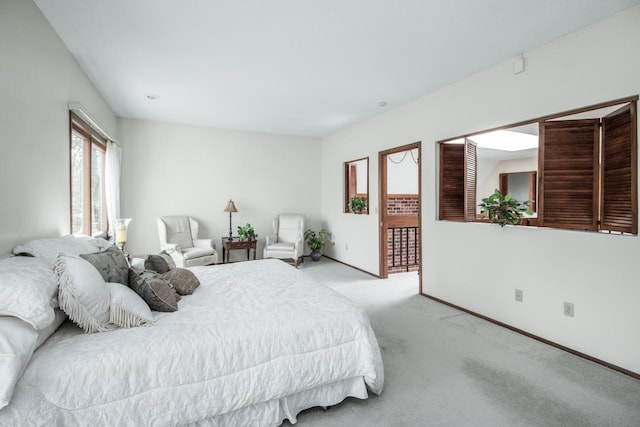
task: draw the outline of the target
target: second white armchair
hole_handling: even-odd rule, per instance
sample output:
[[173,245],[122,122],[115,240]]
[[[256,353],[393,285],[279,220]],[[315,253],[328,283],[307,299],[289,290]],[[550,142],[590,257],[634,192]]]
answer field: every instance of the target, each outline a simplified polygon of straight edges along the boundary
[[304,247],[304,216],[301,214],[282,214],[273,219],[273,234],[267,236],[263,253],[263,257],[267,258],[292,259],[296,268],[303,255]]
[[158,230],[161,250],[168,252],[175,262],[177,267],[185,267],[214,264],[218,262],[218,255],[213,244],[212,239],[198,239],[199,226],[197,221],[188,216],[164,216],[157,219]]

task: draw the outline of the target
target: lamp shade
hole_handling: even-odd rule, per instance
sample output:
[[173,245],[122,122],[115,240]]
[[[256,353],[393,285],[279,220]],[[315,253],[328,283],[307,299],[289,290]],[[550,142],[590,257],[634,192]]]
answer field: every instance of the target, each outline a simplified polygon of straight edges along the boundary
[[238,211],[233,201],[231,200],[229,200],[229,201],[223,212],[227,212],[232,213],[238,212]]

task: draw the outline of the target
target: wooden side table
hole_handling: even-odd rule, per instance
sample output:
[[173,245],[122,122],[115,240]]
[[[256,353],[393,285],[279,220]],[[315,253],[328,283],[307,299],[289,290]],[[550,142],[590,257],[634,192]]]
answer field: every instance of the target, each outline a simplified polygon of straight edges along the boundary
[[222,237],[222,255],[223,263],[229,263],[230,251],[240,249],[247,249],[247,259],[250,260],[250,250],[253,249],[253,260],[257,259],[256,258],[257,239],[249,240],[240,240],[237,238],[230,239],[227,237]]

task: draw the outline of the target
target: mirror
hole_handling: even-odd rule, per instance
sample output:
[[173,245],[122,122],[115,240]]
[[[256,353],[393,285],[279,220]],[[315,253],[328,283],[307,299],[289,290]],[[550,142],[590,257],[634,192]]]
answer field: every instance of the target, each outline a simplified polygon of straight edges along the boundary
[[345,184],[344,199],[344,213],[368,214],[369,199],[368,194],[369,183],[368,176],[369,157],[349,161],[344,163],[344,180]]

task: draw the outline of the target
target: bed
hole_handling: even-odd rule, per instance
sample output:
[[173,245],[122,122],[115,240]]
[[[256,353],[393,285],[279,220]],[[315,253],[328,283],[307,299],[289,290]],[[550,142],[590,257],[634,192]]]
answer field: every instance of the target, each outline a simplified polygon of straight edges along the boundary
[[383,365],[377,341],[364,309],[280,260],[261,260],[231,264],[190,268],[201,284],[192,294],[182,297],[175,312],[153,312],[155,324],[149,327],[120,328],[106,332],[87,334],[67,320],[34,352],[7,406],[0,410],[0,425],[109,425],[130,426],[197,425],[278,426],[286,419],[295,424],[298,412],[311,407],[336,405],[348,397],[367,398],[368,391],[378,394],[382,391],[384,379]]

